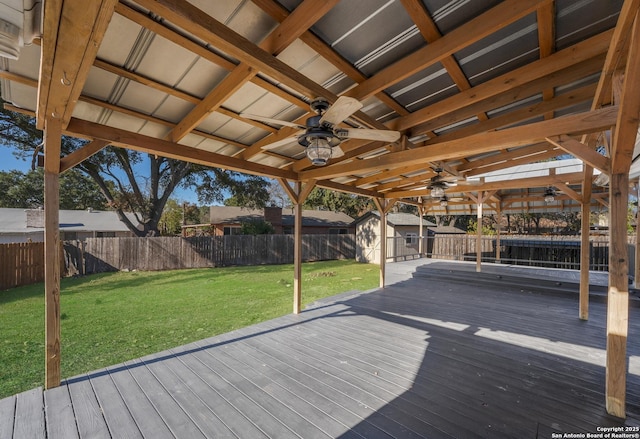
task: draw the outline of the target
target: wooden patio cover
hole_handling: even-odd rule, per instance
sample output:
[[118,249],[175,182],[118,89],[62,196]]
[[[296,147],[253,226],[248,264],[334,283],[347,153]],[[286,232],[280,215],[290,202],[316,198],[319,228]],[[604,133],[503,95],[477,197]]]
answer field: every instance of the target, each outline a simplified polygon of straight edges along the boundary
[[[10,91],[14,109],[35,114],[38,127],[45,131],[46,297],[46,387],[60,383],[60,358],[58,240],[58,176],[108,145],[279,179],[296,206],[298,232],[302,202],[314,186],[372,197],[385,213],[398,199],[435,213],[440,207],[426,188],[435,166],[460,179],[515,165],[526,164],[568,154],[584,161],[584,172],[474,185],[461,183],[453,190],[475,206],[480,216],[484,204],[499,212],[539,203],[539,190],[552,186],[562,191],[561,199],[579,206],[587,218],[593,202],[607,205],[610,212],[611,243],[606,392],[608,413],[624,418],[628,302],[626,228],[629,171],[633,158],[640,111],[640,0],[609,1],[587,0],[479,0],[472,2],[432,0],[326,0],[187,1],[183,0],[48,0],[44,3],[42,37],[23,49],[18,60],[4,62],[3,95]],[[241,112],[303,123],[309,115],[309,100],[320,96],[332,103],[341,95],[356,98],[365,106],[346,121],[351,128],[396,129],[403,134],[398,142],[351,140],[341,143],[345,156],[330,159],[328,166],[314,167],[296,141],[268,150],[261,147],[292,135],[297,130],[242,117]],[[61,158],[60,138],[63,133],[91,140],[83,149]],[[609,176],[608,202],[593,185],[594,169]],[[299,310],[300,269],[298,244],[295,273],[295,311]],[[587,293],[581,295],[580,318],[587,319]],[[583,269],[583,290],[588,291],[588,269]],[[583,223],[583,236],[588,236],[588,222]]]

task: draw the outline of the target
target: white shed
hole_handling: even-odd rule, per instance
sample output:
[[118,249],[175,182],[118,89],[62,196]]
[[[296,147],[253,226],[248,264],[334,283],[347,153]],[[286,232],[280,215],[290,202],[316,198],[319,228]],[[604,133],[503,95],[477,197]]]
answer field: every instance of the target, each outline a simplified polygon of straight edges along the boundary
[[[356,258],[359,262],[380,263],[380,215],[378,211],[372,211],[365,214],[356,220]],[[388,249],[392,239],[399,242],[417,255],[418,251],[418,240],[420,236],[420,221],[422,221],[423,229],[423,234],[427,234],[427,227],[435,226],[435,224],[416,215],[408,213],[389,213],[387,216],[387,227]]]

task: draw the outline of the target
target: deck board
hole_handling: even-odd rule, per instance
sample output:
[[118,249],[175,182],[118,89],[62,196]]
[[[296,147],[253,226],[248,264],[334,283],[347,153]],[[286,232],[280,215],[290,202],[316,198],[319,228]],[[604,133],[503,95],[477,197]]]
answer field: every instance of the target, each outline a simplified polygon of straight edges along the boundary
[[70,394],[67,386],[62,386],[48,390],[44,393],[45,403],[45,412],[47,433],[47,437],[51,439],[78,439],[79,435],[76,423]]
[[[91,382],[86,376],[76,378],[69,383],[68,387],[74,410],[80,438],[110,439],[111,436],[106,423],[103,410],[99,404]],[[101,376],[100,371],[96,375]]]
[[70,379],[61,387],[43,392],[40,388],[0,401],[0,439],[17,437],[210,438],[333,438],[350,439],[551,437],[553,433],[596,432],[597,426],[640,425],[640,308],[636,302],[630,307],[626,422],[607,415],[604,406],[606,303],[593,299],[588,322],[578,320],[578,300],[564,282],[561,290],[545,292],[488,280],[474,284],[472,271],[451,271],[457,282],[449,282],[441,273],[428,281],[428,267],[416,273],[417,277],[368,293],[352,292],[320,301],[299,315],[288,315]]
[[45,423],[43,407],[43,392],[42,388],[37,388],[17,394],[16,403],[14,425],[14,431],[13,433],[15,438],[34,439],[45,438]]
[[15,395],[1,399],[0,400],[0,439],[11,439],[13,436],[13,431],[15,415],[16,400],[16,396]]

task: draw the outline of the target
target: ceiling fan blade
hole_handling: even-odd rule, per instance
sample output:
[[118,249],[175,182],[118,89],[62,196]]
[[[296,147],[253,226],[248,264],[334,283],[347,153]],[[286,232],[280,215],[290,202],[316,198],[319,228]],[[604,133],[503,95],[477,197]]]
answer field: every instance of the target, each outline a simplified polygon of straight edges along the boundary
[[337,158],[341,157],[345,155],[344,151],[338,146],[334,146],[332,149],[332,158]]
[[286,121],[255,115],[247,113],[240,113],[239,116],[244,118],[262,122],[278,125],[292,127],[296,128],[305,129],[306,127],[293,122]]
[[388,142],[396,142],[400,137],[401,133],[397,131],[389,130],[360,129],[349,128],[345,130],[341,128],[334,131],[339,138],[346,139],[350,138],[355,139],[374,140]]
[[333,126],[342,122],[357,111],[361,109],[363,105],[361,102],[353,98],[345,96],[340,96],[333,105],[331,105],[327,111],[323,114],[320,120],[320,125],[327,124]]
[[266,150],[275,149],[275,148],[289,144],[295,141],[297,137],[305,132],[306,131],[299,131],[292,135],[282,139],[266,145],[262,146],[261,148]]

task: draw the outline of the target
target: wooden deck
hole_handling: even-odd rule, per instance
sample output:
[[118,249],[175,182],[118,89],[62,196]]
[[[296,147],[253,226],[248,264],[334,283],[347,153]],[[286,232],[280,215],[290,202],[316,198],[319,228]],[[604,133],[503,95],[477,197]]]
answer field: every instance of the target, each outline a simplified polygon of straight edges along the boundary
[[318,304],[298,316],[291,315],[68,380],[61,387],[44,392],[39,388],[0,401],[0,439],[13,438],[305,438],[548,438],[554,433],[598,432],[598,427],[640,425],[640,309],[634,303],[630,310],[627,419],[623,421],[606,415],[604,407],[605,306],[602,300],[592,300],[588,323],[577,320],[577,295],[561,291],[548,294],[522,287],[475,280],[476,275],[445,264],[426,268],[414,278],[371,293],[347,293]]

